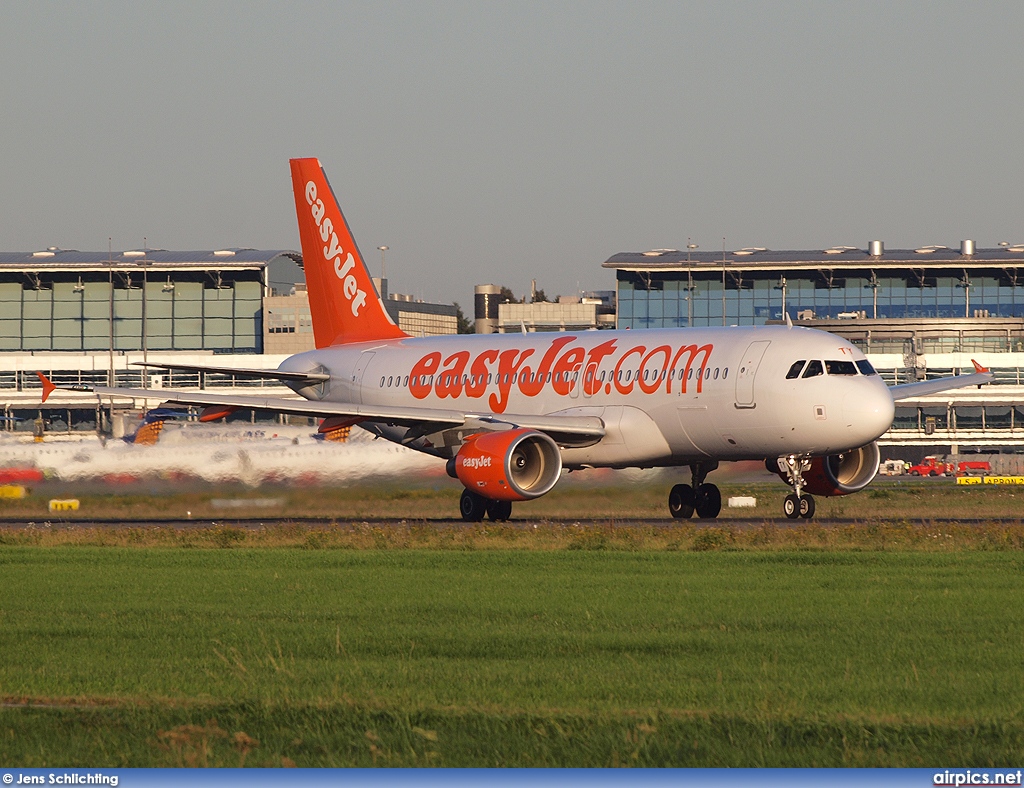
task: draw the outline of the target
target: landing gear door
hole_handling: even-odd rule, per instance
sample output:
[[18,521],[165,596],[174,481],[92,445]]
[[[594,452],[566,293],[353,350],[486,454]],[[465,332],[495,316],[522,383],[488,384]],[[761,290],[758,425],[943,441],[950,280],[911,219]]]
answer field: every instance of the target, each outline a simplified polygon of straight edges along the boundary
[[354,397],[358,402],[362,403],[362,378],[367,367],[374,355],[374,351],[365,351],[359,356],[352,373],[351,382],[352,390]]
[[755,377],[758,367],[767,348],[770,344],[770,340],[759,340],[751,343],[742,356],[736,376],[735,404],[736,408],[752,408],[756,407],[754,388]]

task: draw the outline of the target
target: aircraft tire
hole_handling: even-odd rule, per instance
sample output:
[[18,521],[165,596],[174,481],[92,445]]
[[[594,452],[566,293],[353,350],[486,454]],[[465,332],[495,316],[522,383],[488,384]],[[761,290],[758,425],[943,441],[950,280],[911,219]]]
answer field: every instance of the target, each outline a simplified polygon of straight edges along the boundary
[[669,497],[669,511],[673,518],[686,519],[692,517],[694,512],[695,500],[695,495],[691,486],[687,484],[678,484],[672,487]]
[[490,520],[495,521],[506,521],[510,519],[512,512],[512,501],[488,500],[486,506],[486,513]]
[[792,519],[797,519],[800,515],[800,500],[795,494],[791,493],[785,497],[783,504],[783,511],[787,518]]
[[460,499],[460,509],[463,520],[467,522],[478,522],[482,521],[487,510],[487,499],[467,489],[464,490]]
[[813,497],[809,495],[805,495],[800,497],[798,509],[800,518],[809,519],[813,517],[815,510],[815,502]]
[[698,517],[702,519],[712,519],[717,518],[721,510],[722,504],[721,492],[717,486],[713,484],[706,483],[699,486],[695,492],[695,508]]

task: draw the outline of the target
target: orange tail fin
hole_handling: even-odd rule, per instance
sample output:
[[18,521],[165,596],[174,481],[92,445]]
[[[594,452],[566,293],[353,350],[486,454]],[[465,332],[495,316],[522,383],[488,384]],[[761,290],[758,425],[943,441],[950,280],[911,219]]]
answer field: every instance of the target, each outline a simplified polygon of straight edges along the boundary
[[302,254],[316,347],[320,348],[338,344],[407,337],[389,316],[378,294],[318,159],[290,159]]

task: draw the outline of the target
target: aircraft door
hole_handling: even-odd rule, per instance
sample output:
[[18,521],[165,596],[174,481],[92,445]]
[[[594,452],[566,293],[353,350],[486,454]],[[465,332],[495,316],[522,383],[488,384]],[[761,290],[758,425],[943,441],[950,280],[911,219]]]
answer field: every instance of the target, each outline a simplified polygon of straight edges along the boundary
[[581,384],[584,398],[589,398],[597,388],[598,366],[596,362],[590,361],[585,370]]
[[570,370],[569,375],[569,394],[571,398],[575,399],[579,398],[580,391],[583,386],[583,365],[577,365]]
[[359,357],[353,370],[351,381],[352,389],[356,399],[361,403],[363,402],[362,393],[362,379],[366,369],[375,354],[373,351],[364,351]]
[[735,389],[735,407],[740,408],[756,408],[754,389],[755,376],[759,365],[770,342],[769,340],[759,340],[751,343],[743,354],[737,371]]

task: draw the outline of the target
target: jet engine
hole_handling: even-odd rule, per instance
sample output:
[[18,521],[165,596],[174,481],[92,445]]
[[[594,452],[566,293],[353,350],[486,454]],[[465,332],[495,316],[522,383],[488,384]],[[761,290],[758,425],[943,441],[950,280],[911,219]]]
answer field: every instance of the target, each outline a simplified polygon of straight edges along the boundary
[[[876,441],[862,447],[838,454],[811,458],[810,469],[803,472],[803,478],[805,482],[804,491],[809,494],[823,496],[840,496],[860,491],[876,477],[880,461],[880,452]],[[788,481],[787,475],[777,465],[771,469],[777,473],[784,481]]]
[[550,491],[557,481],[561,471],[561,459],[558,447],[550,437],[543,433],[528,429],[515,429],[506,431],[481,433],[469,438],[450,462],[449,473],[457,478],[471,491],[491,500],[517,501],[536,498]]

